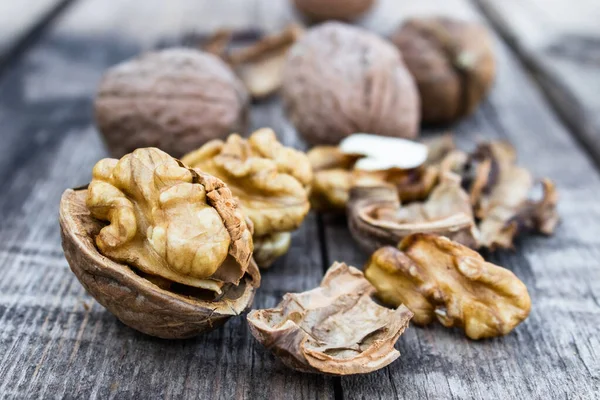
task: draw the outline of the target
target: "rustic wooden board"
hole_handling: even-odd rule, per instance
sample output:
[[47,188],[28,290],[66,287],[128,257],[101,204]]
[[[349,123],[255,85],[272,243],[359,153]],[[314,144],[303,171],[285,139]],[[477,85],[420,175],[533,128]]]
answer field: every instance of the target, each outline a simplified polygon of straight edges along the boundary
[[[91,122],[91,98],[104,68],[158,43],[172,43],[191,32],[206,32],[227,21],[231,27],[276,29],[295,16],[285,0],[227,0],[127,1],[82,0],[61,19],[47,36],[0,78],[0,122],[3,144],[0,148],[0,193],[10,193],[0,197],[0,264],[4,275],[0,283],[0,397],[137,398],[451,398],[595,398],[600,382],[600,280],[598,227],[590,223],[600,212],[595,200],[600,196],[600,175],[554,115],[511,54],[499,42],[500,74],[494,93],[474,117],[458,125],[456,137],[462,145],[472,145],[476,137],[505,137],[517,144],[522,162],[538,174],[556,179],[562,196],[560,211],[564,219],[555,237],[523,239],[515,252],[495,256],[491,259],[511,269],[527,283],[534,303],[531,317],[506,338],[480,342],[467,341],[460,333],[434,326],[426,329],[411,327],[398,343],[402,358],[378,373],[341,379],[299,374],[285,368],[250,337],[244,318],[234,319],[216,331],[193,340],[170,342],[146,337],[122,325],[86,294],[69,270],[61,252],[57,221],[58,200],[63,190],[89,181],[92,164],[107,154]],[[255,307],[273,307],[285,292],[306,290],[317,285],[325,267],[336,258],[360,266],[366,258],[353,244],[342,217],[311,215],[294,237],[291,252],[264,275]],[[401,17],[430,10],[477,19],[476,11],[463,0],[400,3],[393,0],[381,0],[378,8],[359,23],[387,34]],[[253,107],[252,126],[272,125],[287,145],[302,146],[276,98]]]
[[6,1],[0,2],[0,65],[6,60],[10,53],[18,51],[18,47],[24,43],[29,36],[42,29],[50,21],[56,13],[61,11],[72,0],[29,0],[24,2],[10,1]]
[[540,83],[557,111],[596,159],[600,161],[600,80],[600,6],[596,0],[580,0],[575,2],[566,0],[475,0],[512,47],[516,50]]

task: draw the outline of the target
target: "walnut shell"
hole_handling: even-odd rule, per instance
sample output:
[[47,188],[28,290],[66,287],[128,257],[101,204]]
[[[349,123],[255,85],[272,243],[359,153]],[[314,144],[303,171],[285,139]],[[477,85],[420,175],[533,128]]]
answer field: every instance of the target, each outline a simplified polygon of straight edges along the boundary
[[408,20],[392,35],[391,40],[400,49],[405,63],[417,82],[421,100],[421,111],[422,121],[427,124],[447,124],[472,113],[491,88],[495,74],[495,62],[491,37],[485,27],[478,23],[461,21],[443,17],[436,18],[416,18]]
[[285,108],[290,119],[305,140],[311,144],[336,144],[345,137],[355,132],[365,132],[379,135],[412,138],[418,135],[419,113],[419,100],[416,86],[397,49],[380,37],[363,29],[336,22],[328,22],[309,30],[290,50],[285,67],[282,91]]
[[359,17],[371,8],[374,4],[376,0],[294,0],[295,7],[313,21],[322,21],[332,19],[337,20],[350,21]]
[[232,132],[244,132],[247,124],[248,104],[248,95],[243,85],[228,65],[216,56],[193,49],[174,48],[145,54],[112,67],[107,71],[100,84],[95,104],[95,117],[98,128],[103,135],[112,156],[119,157],[140,147],[158,147],[176,158],[212,139],[223,138]]
[[166,290],[135,272],[127,265],[115,262],[99,253],[94,243],[94,239],[106,224],[92,217],[86,205],[87,190],[74,190],[68,189],[62,196],[59,216],[64,253],[71,269],[83,286],[96,300],[125,324],[145,334],[168,339],[178,339],[192,337],[223,324],[230,317],[241,314],[249,308],[253,300],[256,288],[260,285],[260,275],[256,266],[253,262],[249,265],[247,273],[239,285],[226,287],[218,298],[210,300]]

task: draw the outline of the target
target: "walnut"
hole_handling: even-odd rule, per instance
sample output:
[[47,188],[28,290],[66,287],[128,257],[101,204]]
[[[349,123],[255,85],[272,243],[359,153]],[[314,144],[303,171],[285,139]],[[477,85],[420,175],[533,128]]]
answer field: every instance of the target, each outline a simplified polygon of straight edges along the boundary
[[334,20],[351,21],[361,16],[371,8],[376,0],[294,0],[297,9],[312,21],[317,22],[333,19]]
[[487,262],[475,251],[443,237],[425,234],[414,234],[404,239],[397,247],[383,247],[374,253],[365,266],[365,277],[376,287],[378,297],[390,306],[406,305],[414,314],[414,323],[425,326],[436,319],[446,327],[459,327],[464,329],[466,335],[472,339],[488,338],[507,334],[511,331],[529,315],[531,305],[530,298],[526,287],[511,271]]
[[218,179],[204,172],[187,168],[167,154],[156,148],[143,148],[119,159],[103,159],[94,166],[92,182],[86,190],[67,190],[63,195],[60,208],[60,221],[65,255],[73,271],[89,293],[127,325],[148,334],[165,338],[189,337],[208,329],[248,308],[260,281],[260,276],[252,259],[252,242],[251,233],[229,189]]
[[393,34],[391,40],[399,49],[408,68],[416,80],[421,100],[421,113],[423,122],[430,124],[442,124],[449,123],[472,113],[491,88],[495,74],[495,62],[491,37],[485,27],[478,23],[461,21],[443,17],[434,18],[416,18],[408,20]]
[[226,141],[214,140],[182,158],[182,162],[218,177],[224,181],[238,200],[245,215],[253,222],[256,252],[261,256],[257,260],[261,267],[268,267],[278,254],[285,253],[289,245],[289,238],[271,235],[293,231],[302,223],[310,208],[308,197],[309,188],[312,181],[312,171],[307,156],[299,151],[282,146],[271,129],[260,129],[252,134],[247,140],[236,134],[230,135]]
[[351,189],[349,202],[347,207],[349,228],[353,237],[364,250],[370,253],[383,246],[395,244],[405,237],[418,232],[441,234],[475,249],[478,245],[478,234],[476,229],[469,198],[460,185],[460,178],[453,174],[445,174],[425,202],[413,202],[406,205],[401,205],[396,191],[393,186],[377,184],[373,186],[356,186]]
[[[370,135],[351,135],[342,141],[342,146],[316,146],[307,153],[314,172],[314,177],[311,195],[311,206],[322,211],[345,211],[351,187],[357,185],[391,184],[395,187],[401,202],[417,201],[425,199],[438,181],[439,169],[436,165],[454,146],[452,139],[447,135],[424,142],[428,153],[415,156],[422,150],[418,147],[399,145],[393,146],[386,141],[382,144],[377,140],[360,141],[358,147],[350,146],[348,150],[343,147],[344,142],[356,136],[372,136]],[[379,170],[362,170],[364,166],[379,166]],[[392,154],[391,160],[386,160],[385,154]]]
[[376,35],[363,29],[336,22],[329,22],[310,29],[290,50],[284,70],[282,92],[285,108],[290,119],[304,139],[311,144],[336,144],[345,137],[356,132],[366,132],[379,135],[412,138],[418,135],[419,115],[419,101],[416,86],[399,53],[392,45]]
[[318,288],[302,293],[287,293],[277,308],[251,311],[247,318],[252,335],[262,344],[274,352],[288,367],[303,372],[321,373],[335,375],[345,375],[371,372],[384,367],[398,358],[400,354],[394,347],[395,342],[407,327],[412,314],[403,304],[394,310],[380,306],[371,299],[373,288],[359,270],[342,263],[334,263],[329,269]]
[[299,39],[305,30],[298,24],[290,24],[281,32],[266,36],[250,46],[238,49],[232,49],[227,58],[229,62],[234,68],[238,75],[244,83],[252,97],[257,99],[264,98],[278,91],[282,84],[284,64],[289,50],[294,43]]
[[245,130],[247,123],[248,96],[244,87],[228,65],[214,55],[191,49],[176,48],[148,53],[110,68],[104,76],[100,85],[95,103],[95,115],[98,128],[103,135],[113,156],[119,157],[137,148],[151,146],[158,147],[176,157],[194,149],[212,139],[223,138],[232,132]]

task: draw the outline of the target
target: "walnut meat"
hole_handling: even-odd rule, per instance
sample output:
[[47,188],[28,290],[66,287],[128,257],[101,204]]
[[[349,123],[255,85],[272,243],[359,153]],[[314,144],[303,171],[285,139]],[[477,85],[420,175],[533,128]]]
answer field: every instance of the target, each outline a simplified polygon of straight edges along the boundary
[[[245,215],[253,222],[256,245],[257,261],[261,267],[268,267],[278,254],[286,253],[289,242],[289,233],[297,228],[302,222],[310,208],[308,197],[309,187],[312,181],[312,171],[307,156],[299,151],[282,146],[271,129],[259,129],[246,140],[235,134],[229,136],[228,141],[214,140],[182,158],[182,162],[218,177],[224,181],[238,200]],[[271,236],[286,233],[288,238],[283,235]]]
[[60,219],[65,254],[72,269],[85,287],[97,300],[129,326],[152,335],[168,338],[190,337],[234,315],[239,314],[250,305],[255,288],[261,280],[252,259],[252,242],[251,233],[229,189],[219,179],[200,171],[183,167],[181,163],[155,147],[136,150],[120,159],[103,159],[94,166],[92,181],[87,190],[66,190],[61,202]]
[[354,186],[350,192],[350,199],[347,207],[349,228],[353,237],[364,250],[370,253],[385,245],[394,245],[405,237],[417,232],[433,233],[445,236],[471,247],[478,247],[478,234],[476,229],[469,197],[460,185],[460,178],[453,174],[446,174],[425,201],[409,203],[405,205],[401,204],[396,190],[392,185],[377,183],[373,186],[367,185]]
[[317,22],[331,19],[336,20],[350,21],[359,17],[371,8],[376,0],[294,0],[297,9],[307,16],[311,20]]
[[282,94],[288,117],[309,144],[336,144],[345,137],[356,132],[366,132],[379,135],[412,138],[418,135],[419,113],[419,101],[416,86],[397,49],[380,37],[363,29],[336,22],[329,22],[311,29],[291,48],[284,68]]
[[530,298],[526,287],[511,271],[487,262],[475,251],[443,237],[425,234],[414,234],[404,239],[397,248],[391,247],[384,247],[375,252],[365,266],[365,277],[376,287],[378,296],[386,303],[393,306],[404,304],[414,313],[414,323],[425,326],[436,319],[446,327],[459,327],[464,329],[466,335],[473,340],[508,334],[529,315],[531,305]]
[[421,113],[423,122],[432,124],[449,123],[472,113],[491,88],[495,75],[495,62],[491,37],[485,27],[478,23],[455,20],[444,17],[435,18],[416,18],[408,20],[392,35],[392,41],[400,50],[407,66],[416,80],[421,100]]
[[401,305],[394,310],[380,306],[371,299],[373,288],[359,270],[342,263],[334,263],[329,269],[318,288],[302,293],[287,293],[277,308],[251,311],[247,318],[253,336],[262,344],[271,350],[289,367],[298,371],[339,375],[345,375],[370,372],[384,367],[399,357],[399,353],[394,347],[395,342],[407,327],[412,314],[405,306]]
[[248,96],[244,87],[228,65],[214,55],[191,49],[177,48],[148,53],[110,68],[105,74],[99,87],[95,104],[95,115],[98,128],[103,135],[112,155],[118,157],[142,147],[157,147],[176,157],[194,149],[212,139],[224,138],[232,132],[244,132],[247,124]]

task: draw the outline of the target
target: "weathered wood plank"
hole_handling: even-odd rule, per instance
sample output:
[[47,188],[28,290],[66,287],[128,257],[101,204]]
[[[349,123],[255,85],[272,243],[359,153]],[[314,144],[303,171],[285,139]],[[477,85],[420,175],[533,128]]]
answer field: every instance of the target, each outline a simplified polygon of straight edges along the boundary
[[4,62],[8,53],[11,51],[35,29],[45,22],[46,19],[51,18],[53,11],[68,2],[63,0],[30,0],[26,2],[4,1],[0,3],[0,63]]
[[551,102],[572,130],[594,156],[598,163],[600,159],[600,80],[600,8],[597,1],[585,0],[574,2],[566,0],[474,0],[499,30],[512,48],[518,53],[539,81]]
[[[0,190],[11,195],[1,197],[0,254],[3,276],[0,282],[0,397],[31,398],[333,398],[332,378],[297,374],[284,368],[251,337],[244,317],[233,319],[220,329],[193,340],[173,342],[149,338],[124,326],[88,296],[70,271],[62,255],[57,220],[58,201],[63,190],[89,181],[91,167],[107,153],[91,123],[91,102],[98,80],[106,67],[160,42],[176,41],[191,31],[211,29],[226,21],[240,28],[261,24],[253,19],[256,3],[248,1],[214,2],[210,1],[123,1],[107,3],[103,0],[87,0],[80,3],[0,81],[0,124],[3,128],[3,145],[0,156]],[[322,272],[315,216],[310,216],[294,235],[292,250],[263,276],[263,284],[254,302],[257,307],[273,307],[285,292],[306,290],[319,284]],[[252,110],[252,126],[271,125],[287,144],[299,145],[295,133],[283,119],[281,107],[278,102],[265,102]]]
[[[469,341],[461,332],[447,330],[438,324],[427,328],[411,327],[399,340],[400,359],[385,369],[369,375],[342,378],[342,396],[349,399],[376,398],[436,398],[576,398],[587,399],[600,397],[600,278],[598,226],[589,222],[600,213],[600,209],[593,199],[600,195],[600,177],[593,164],[547,106],[543,97],[505,45],[496,41],[499,64],[498,78],[491,96],[476,114],[456,127],[456,138],[462,146],[473,147],[479,138],[504,138],[514,143],[519,151],[520,161],[538,176],[548,176],[556,181],[561,195],[559,210],[563,219],[555,236],[550,238],[536,237],[519,240],[515,252],[503,252],[491,257],[491,261],[510,269],[526,283],[532,298],[532,313],[526,322],[507,337],[479,342]],[[386,20],[397,22],[406,16],[441,12],[463,18],[481,18],[472,6],[464,0],[412,2],[396,2],[381,0],[379,12],[384,13]],[[328,262],[342,260],[361,267],[368,256],[353,245],[343,217],[323,216],[324,237],[327,241]],[[382,33],[390,32],[395,24],[382,23],[379,27]],[[368,17],[362,22],[377,30],[376,24],[370,23]]]

